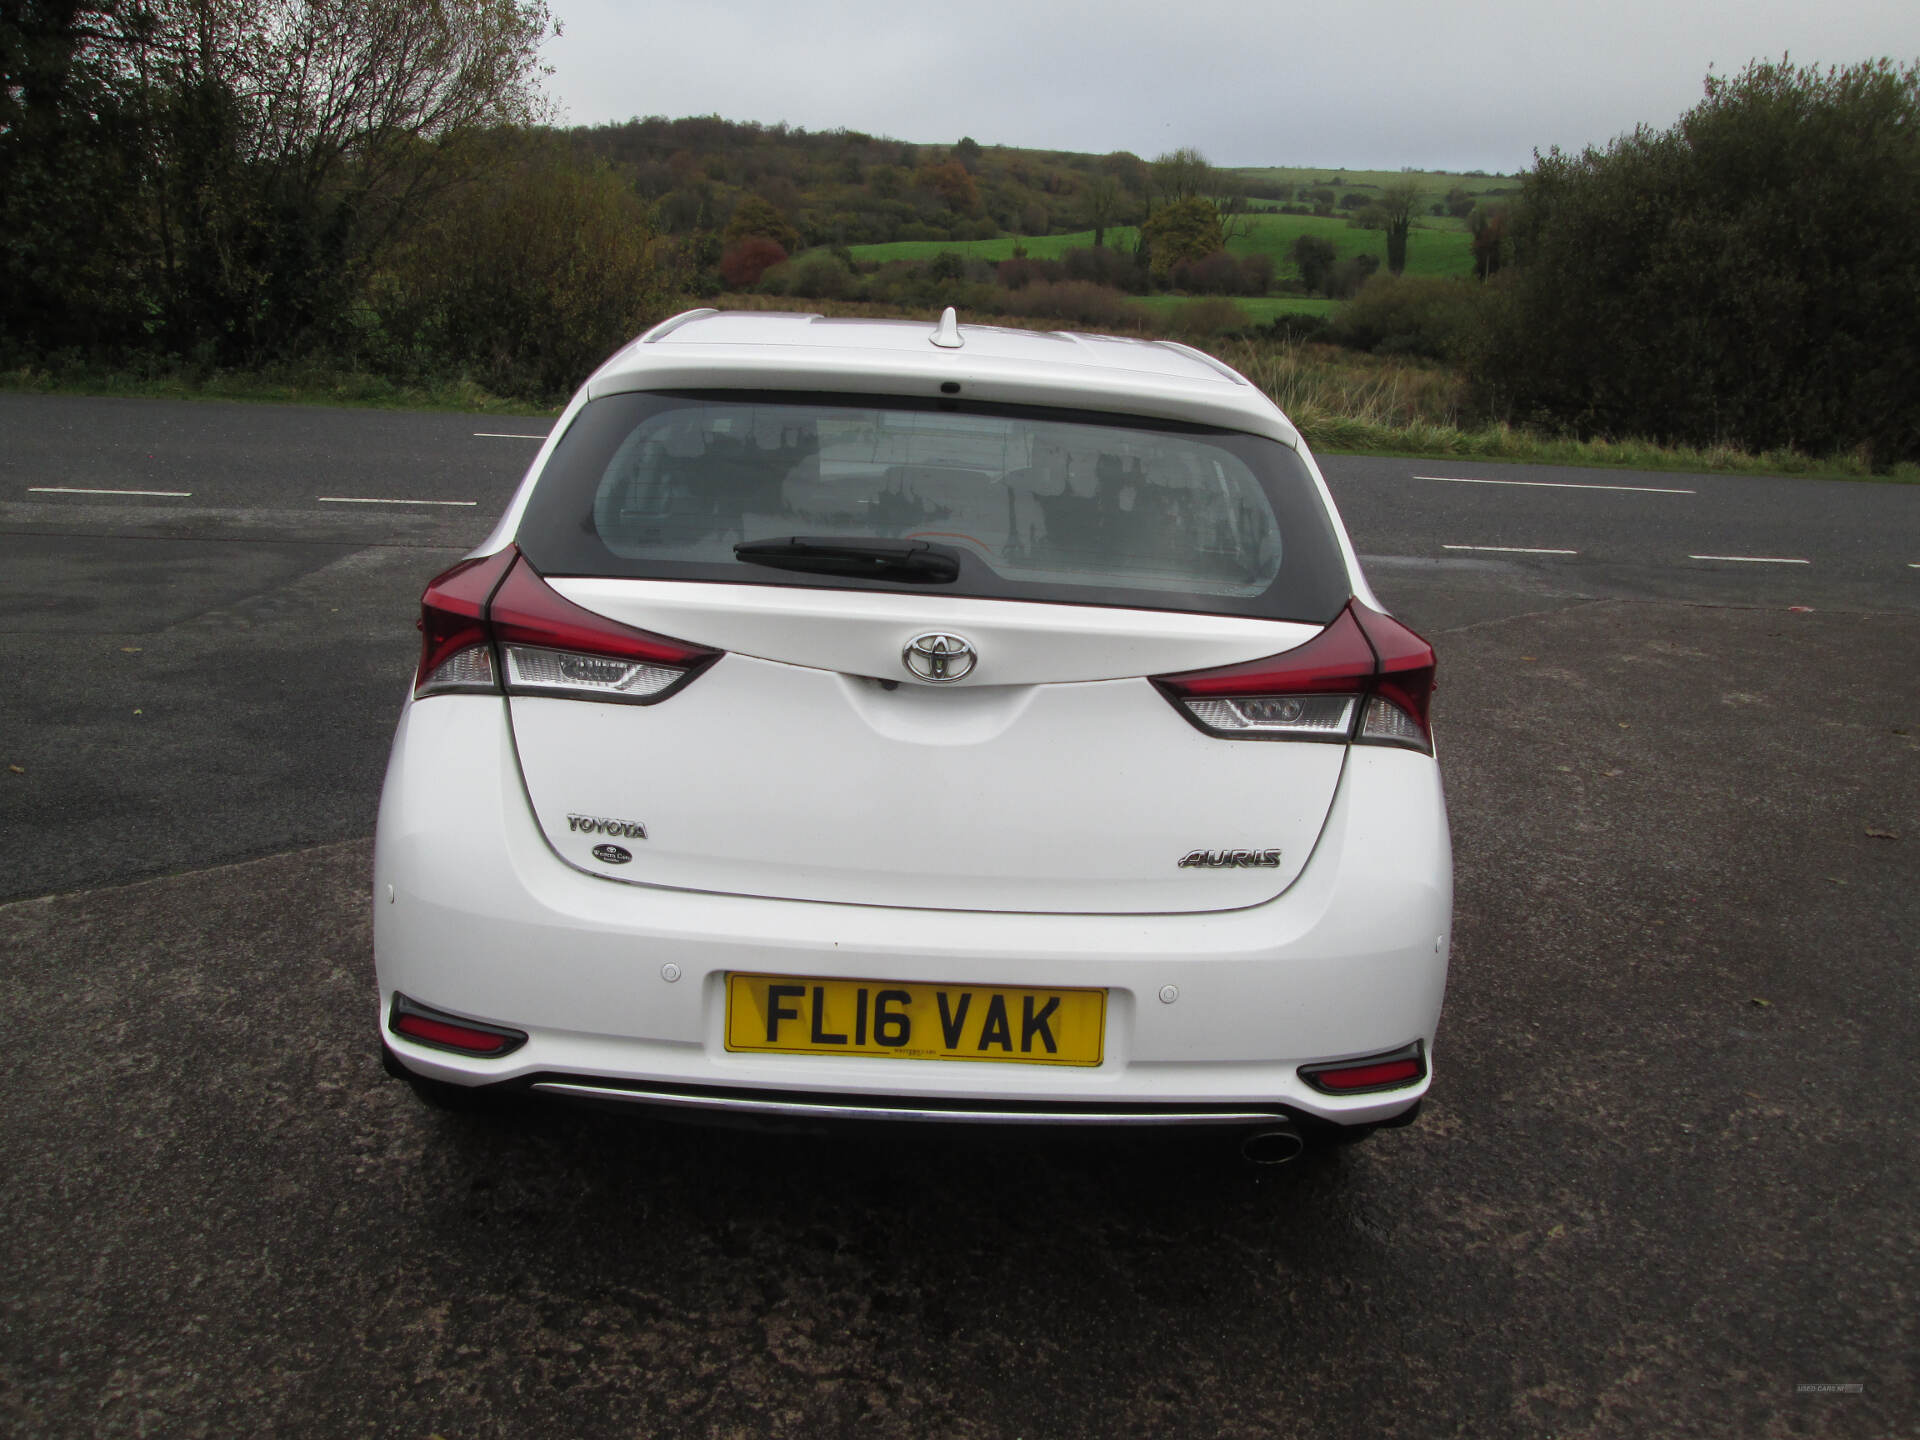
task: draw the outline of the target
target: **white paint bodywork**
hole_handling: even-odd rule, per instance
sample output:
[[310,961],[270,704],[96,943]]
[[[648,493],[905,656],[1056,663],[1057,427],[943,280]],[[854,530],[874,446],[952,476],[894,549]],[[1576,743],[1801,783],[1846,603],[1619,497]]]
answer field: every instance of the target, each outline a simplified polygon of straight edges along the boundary
[[[468,1085],[547,1073],[667,1086],[1029,1102],[1280,1105],[1348,1124],[1385,1120],[1419,1100],[1427,1083],[1379,1095],[1326,1096],[1303,1084],[1298,1066],[1432,1043],[1444,987],[1451,918],[1451,858],[1437,766],[1429,755],[1375,746],[1218,739],[1190,726],[1144,677],[1274,655],[1311,639],[1316,627],[1281,621],[933,595],[562,577],[552,585],[573,603],[620,621],[727,653],[683,690],[649,707],[544,698],[441,695],[407,704],[394,745],[376,838],[375,945],[383,1012],[394,996],[528,1032],[528,1044],[500,1061],[469,1059],[382,1035],[410,1070]],[[668,322],[607,361],[562,415],[481,555],[509,544],[553,446],[589,398],[625,390],[730,388],[929,396],[954,383],[967,399],[1109,410],[1259,433],[1299,449],[1332,520],[1355,597],[1378,608],[1317,469],[1285,416],[1241,377],[1185,346],[966,327],[960,350],[931,346],[926,325],[700,313]],[[721,1037],[728,970],[832,978],[1107,989],[1106,1055],[1095,1069],[726,1053]],[[977,672],[949,688],[919,684],[898,663],[904,641],[929,629],[965,633],[982,654]],[[571,810],[645,823],[649,833],[617,875],[565,821]],[[1184,848],[1280,848],[1278,869],[1179,870]]]
[[[471,1060],[384,1037],[415,1072],[452,1083],[477,1084],[549,1072],[669,1085],[1023,1101],[1279,1104],[1349,1124],[1397,1115],[1424,1093],[1424,1085],[1384,1095],[1322,1096],[1299,1081],[1297,1066],[1433,1041],[1444,987],[1451,916],[1451,855],[1437,769],[1430,758],[1400,749],[1355,747],[1313,858],[1284,896],[1250,908],[1193,915],[1067,915],[946,912],[751,898],[607,883],[560,861],[528,810],[501,699],[452,695],[411,703],[403,715],[386,782],[376,840],[374,930],[382,1013],[396,990],[426,1004],[528,1031],[529,1044],[501,1061]],[[735,970],[857,979],[1108,988],[1105,1063],[1087,1070],[957,1062],[727,1054],[722,1040],[723,974]],[[1179,990],[1173,1005],[1157,998],[1168,984]]]

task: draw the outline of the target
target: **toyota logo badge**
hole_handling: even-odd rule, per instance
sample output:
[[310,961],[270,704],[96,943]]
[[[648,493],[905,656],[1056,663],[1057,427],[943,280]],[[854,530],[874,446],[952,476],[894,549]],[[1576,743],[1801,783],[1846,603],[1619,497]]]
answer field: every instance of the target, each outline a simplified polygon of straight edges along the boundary
[[977,660],[976,652],[966,639],[952,634],[935,632],[916,636],[903,648],[903,662],[910,673],[922,680],[935,683],[958,681],[972,672]]

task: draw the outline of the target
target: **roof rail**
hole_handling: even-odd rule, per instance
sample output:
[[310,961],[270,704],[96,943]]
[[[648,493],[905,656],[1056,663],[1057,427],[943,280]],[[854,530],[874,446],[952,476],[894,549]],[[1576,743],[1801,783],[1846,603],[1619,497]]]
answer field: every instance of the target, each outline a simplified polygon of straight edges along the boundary
[[1177,341],[1162,340],[1153,342],[1182,353],[1208,366],[1236,384],[1247,385],[1252,384],[1244,375],[1208,353]]
[[681,326],[691,321],[717,315],[721,312],[717,309],[709,307],[683,312],[664,321],[647,331],[640,339],[639,343],[655,343]]

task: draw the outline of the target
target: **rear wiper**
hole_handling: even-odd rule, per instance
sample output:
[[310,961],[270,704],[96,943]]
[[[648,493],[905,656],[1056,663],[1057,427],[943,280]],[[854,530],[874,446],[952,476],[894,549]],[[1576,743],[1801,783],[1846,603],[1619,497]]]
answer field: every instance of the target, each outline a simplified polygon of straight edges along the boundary
[[866,537],[820,537],[792,536],[738,543],[732,548],[736,558],[743,562],[799,571],[923,583],[950,583],[958,577],[960,567],[957,553],[924,541]]

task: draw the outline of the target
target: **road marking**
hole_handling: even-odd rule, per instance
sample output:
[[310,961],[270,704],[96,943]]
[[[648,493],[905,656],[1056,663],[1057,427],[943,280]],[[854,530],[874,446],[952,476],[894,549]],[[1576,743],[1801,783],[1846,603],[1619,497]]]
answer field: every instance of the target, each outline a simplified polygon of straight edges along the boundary
[[1696,490],[1636,486],[1527,481],[1518,480],[1414,475],[1414,479],[1489,485],[1503,485],[1536,488],[1551,488],[1687,495],[1697,494]]
[[1524,547],[1485,546],[1444,544],[1443,548],[1448,550],[1485,552],[1573,556],[1579,554],[1577,550]]
[[192,492],[124,489],[101,489],[74,487],[29,487],[29,493],[82,494],[168,498],[189,498]]
[[318,503],[349,503],[407,505],[429,505],[467,507],[475,506],[477,502],[469,500],[411,499],[368,497],[324,497],[316,497]]
[[548,436],[544,434],[535,435],[507,432],[473,432],[474,438],[507,438],[544,441]]
[[1810,560],[1801,558],[1740,556],[1722,555],[1703,555],[1691,554],[1687,557],[1692,560],[1732,562],[1739,563],[1796,564],[1804,565],[1811,564]]

